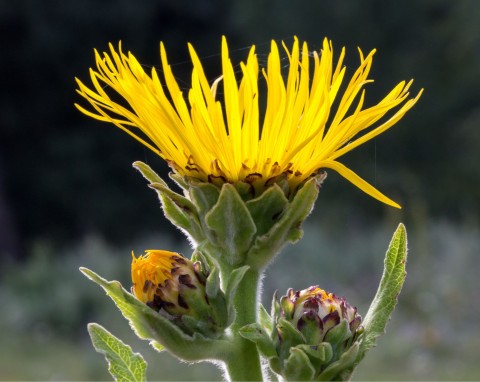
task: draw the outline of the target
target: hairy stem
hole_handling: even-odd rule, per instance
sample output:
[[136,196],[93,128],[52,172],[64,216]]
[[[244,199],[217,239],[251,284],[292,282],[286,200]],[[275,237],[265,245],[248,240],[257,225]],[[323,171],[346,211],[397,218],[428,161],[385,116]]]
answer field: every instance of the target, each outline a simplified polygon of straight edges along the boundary
[[234,304],[236,312],[236,318],[231,328],[232,332],[233,342],[229,352],[225,356],[224,360],[228,375],[231,381],[263,381],[259,354],[254,343],[240,336],[238,330],[245,325],[256,322],[257,317],[258,297],[258,291],[260,279],[258,271],[248,270],[238,288],[234,300]]

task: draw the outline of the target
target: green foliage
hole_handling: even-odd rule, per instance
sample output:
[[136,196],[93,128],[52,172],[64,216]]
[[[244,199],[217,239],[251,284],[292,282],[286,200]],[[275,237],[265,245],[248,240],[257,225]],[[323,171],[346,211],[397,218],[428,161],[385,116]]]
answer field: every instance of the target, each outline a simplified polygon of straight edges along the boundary
[[286,381],[310,381],[314,380],[315,370],[313,366],[312,366],[308,357],[301,349],[292,348],[289,356],[285,362],[284,370]]
[[202,233],[195,206],[186,198],[173,191],[164,183],[152,183],[148,186],[156,191],[162,203],[162,206],[166,217],[170,220],[173,225],[186,232],[197,242],[202,241]]
[[233,322],[235,318],[235,314],[236,314],[233,303],[234,303],[234,298],[240,284],[246,273],[249,269],[249,266],[244,266],[234,270],[229,276],[228,283],[226,287],[225,296],[226,296],[229,312],[229,324]]
[[260,309],[260,323],[255,323],[244,326],[240,332],[243,337],[255,343],[260,353],[269,360],[270,367],[275,372],[283,376],[287,380],[345,380],[349,379],[354,369],[364,357],[366,352],[375,345],[377,337],[384,333],[386,325],[395,306],[406,276],[405,268],[407,252],[407,237],[404,225],[400,224],[394,234],[385,256],[383,275],[378,286],[378,290],[362,325],[357,329],[352,329],[346,319],[342,318],[334,327],[327,331],[324,337],[316,336],[318,329],[318,324],[313,321],[312,326],[307,323],[301,330],[287,318],[300,314],[295,310],[294,303],[283,297],[278,304],[275,292],[272,304],[272,316],[271,318],[261,304]]
[[276,184],[268,189],[259,197],[246,203],[248,209],[256,226],[257,234],[261,236],[267,233],[270,229],[272,225],[272,222],[277,221],[283,211],[287,206],[288,202],[283,190]]
[[149,166],[146,164],[140,161],[135,161],[132,165],[132,167],[138,170],[142,175],[145,179],[149,181],[149,183],[154,184],[154,183],[159,184],[165,187],[167,187],[167,183]]
[[375,345],[376,338],[385,332],[386,325],[397,302],[397,298],[402,288],[406,276],[407,242],[407,237],[406,230],[403,224],[400,224],[394,234],[386,254],[384,265],[384,271],[376,294],[363,321],[364,333],[361,342],[361,353],[363,353]]
[[88,324],[88,330],[93,345],[98,352],[104,354],[109,366],[109,372],[116,381],[127,382],[141,382],[146,381],[146,370],[147,364],[141,355],[133,352],[130,346],[126,345],[120,340],[114,336],[103,327],[95,323]]
[[80,268],[81,272],[85,274],[88,278],[102,287],[120,310],[125,318],[129,321],[132,328],[139,338],[149,340],[154,348],[159,351],[165,348],[178,357],[186,361],[196,361],[206,359],[219,359],[224,350],[224,345],[221,340],[212,340],[196,332],[191,336],[185,333],[176,325],[171,321],[165,317],[138,300],[124,289],[118,281],[108,281],[99,276],[94,272],[85,268]]
[[240,334],[245,338],[255,343],[259,349],[260,353],[268,359],[272,357],[276,357],[276,350],[268,332],[261,324],[257,323],[253,323],[245,326],[240,329]]
[[[20,264],[4,265],[0,270],[0,300],[2,304],[0,354],[0,380],[108,380],[109,376],[102,357],[95,352],[86,336],[85,324],[93,320],[107,324],[110,330],[143,355],[149,364],[148,374],[152,380],[160,375],[167,380],[219,380],[221,376],[213,365],[201,363],[189,368],[164,352],[160,357],[145,341],[138,340],[115,306],[101,298],[102,293],[94,283],[87,283],[77,268],[84,264],[111,278],[119,276],[124,286],[128,286],[131,249],[155,248],[160,242],[162,247],[186,253],[185,243],[176,243],[162,233],[134,238],[126,247],[114,246],[92,236],[63,248],[56,248],[44,242],[31,248],[29,260]],[[480,373],[476,350],[480,347],[480,338],[471,334],[480,332],[480,322],[471,318],[480,316],[480,306],[475,304],[478,281],[478,255],[480,248],[479,227],[453,225],[445,220],[420,227],[409,224],[409,238],[408,278],[402,290],[402,296],[388,325],[388,334],[378,339],[381,346],[370,351],[355,372],[353,380],[477,380]],[[297,289],[316,284],[345,296],[363,312],[368,311],[368,304],[375,293],[382,271],[381,249],[388,246],[387,237],[395,230],[396,224],[358,226],[353,222],[347,229],[348,241],[334,228],[307,219],[304,238],[294,247],[287,247],[271,266],[264,283],[265,306],[270,307],[271,296],[276,289],[283,290],[287,284]],[[321,198],[316,210],[322,210]]]
[[336,361],[331,364],[322,372],[318,378],[318,380],[325,381],[338,380],[342,380],[342,381],[350,379],[350,374],[349,370],[355,363],[357,359],[359,351],[359,345],[357,341],[344,353],[340,357],[340,359]]
[[200,183],[194,178],[182,178],[177,174],[171,175],[183,189],[184,196],[170,189],[166,184],[148,165],[137,161],[133,165],[150,182],[149,186],[157,191],[166,217],[189,237],[207,259],[209,264],[220,267],[222,279],[234,268],[246,264],[261,272],[287,243],[295,243],[303,236],[301,225],[313,209],[324,174],[313,177],[303,184],[287,199],[281,184],[281,179],[262,194],[256,197],[249,192],[249,185],[241,182],[235,184],[223,183],[217,186],[209,183]]
[[[248,258],[249,264],[256,264],[257,269],[263,269],[283,247],[287,242],[294,243],[300,239],[303,235],[303,231],[301,227],[302,222],[306,219],[313,209],[314,203],[318,195],[319,187],[317,183],[317,179],[313,178],[306,182],[300,190],[296,194],[293,199],[286,207],[278,221],[273,220],[271,229],[265,234],[256,238],[255,242],[248,254]],[[273,193],[274,199],[278,202],[278,197]]]
[[206,223],[214,233],[213,243],[225,249],[224,255],[225,261],[234,266],[244,263],[244,256],[250,247],[256,232],[255,224],[246,206],[233,185],[228,184],[224,184],[217,203],[209,212],[205,217]]

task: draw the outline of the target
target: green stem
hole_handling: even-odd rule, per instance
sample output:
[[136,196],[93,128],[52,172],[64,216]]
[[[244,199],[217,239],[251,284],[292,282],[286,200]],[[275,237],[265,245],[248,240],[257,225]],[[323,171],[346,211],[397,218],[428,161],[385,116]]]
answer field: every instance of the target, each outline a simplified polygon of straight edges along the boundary
[[257,317],[258,297],[258,289],[260,280],[258,271],[248,270],[245,275],[238,288],[234,300],[234,305],[236,312],[236,318],[231,328],[233,338],[233,342],[229,351],[224,360],[229,377],[231,381],[263,381],[259,354],[254,343],[242,337],[238,332],[241,327],[256,322]]

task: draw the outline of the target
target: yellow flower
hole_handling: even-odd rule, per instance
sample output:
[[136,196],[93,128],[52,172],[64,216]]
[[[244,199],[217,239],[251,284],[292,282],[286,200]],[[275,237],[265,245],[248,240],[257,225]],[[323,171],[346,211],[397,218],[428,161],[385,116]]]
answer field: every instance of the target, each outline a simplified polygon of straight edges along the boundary
[[[174,320],[186,315],[202,323],[204,329],[214,331],[221,330],[222,324],[221,318],[227,315],[224,297],[218,311],[220,295],[210,301],[206,291],[206,280],[209,274],[203,270],[199,262],[193,262],[177,253],[163,250],[148,250],[145,255],[136,258],[132,252],[132,264],[131,268],[132,282],[132,292],[138,299],[157,312],[166,312],[168,317]],[[177,324],[185,330],[190,333],[192,328],[177,320]]]
[[154,299],[158,287],[172,282],[173,278],[172,269],[178,267],[177,262],[185,263],[185,259],[177,253],[161,250],[148,250],[145,255],[136,258],[132,251],[132,259],[131,274],[133,286],[132,291],[138,299],[145,303],[152,303]]
[[[99,120],[113,123],[166,160],[177,173],[207,181],[218,178],[226,182],[244,181],[264,188],[269,180],[280,175],[286,176],[291,190],[323,168],[333,169],[369,195],[389,205],[400,207],[337,160],[342,155],[389,129],[416,103],[422,91],[414,98],[408,99],[411,82],[401,82],[377,104],[364,109],[365,84],[373,81],[368,78],[375,50],[365,57],[360,50],[360,65],[341,92],[340,88],[345,77],[344,48],[335,66],[331,42],[325,38],[321,52],[309,51],[307,44],[300,45],[296,37],[291,51],[283,44],[289,63],[286,80],[282,72],[284,67],[276,42],[272,41],[267,66],[261,70],[267,86],[265,112],[260,111],[259,98],[263,96],[259,87],[259,65],[253,45],[245,63],[240,63],[241,78],[238,83],[234,67],[230,61],[226,38],[222,39],[222,75],[210,84],[205,75],[200,61],[191,44],[189,48],[193,66],[191,87],[185,96],[173,75],[163,44],[160,45],[163,81],[154,67],[149,76],[131,53],[124,54],[120,43],[117,50],[110,44],[110,54],[95,52],[97,69],[89,71],[94,88],[89,88],[77,79],[78,93],[91,103],[91,110],[76,105],[83,113]],[[116,102],[118,95],[124,98],[128,105]],[[386,116],[391,109],[397,109],[392,115]],[[218,101],[217,88],[223,96]],[[111,96],[110,91],[118,93]]]
[[136,258],[132,251],[132,264],[131,268],[132,284],[132,293],[140,300],[157,311],[163,308],[170,313],[174,315],[184,314],[189,312],[189,305],[184,295],[186,290],[196,294],[204,295],[204,282],[200,273],[197,265],[181,255],[177,253],[163,250],[148,250],[145,255]]

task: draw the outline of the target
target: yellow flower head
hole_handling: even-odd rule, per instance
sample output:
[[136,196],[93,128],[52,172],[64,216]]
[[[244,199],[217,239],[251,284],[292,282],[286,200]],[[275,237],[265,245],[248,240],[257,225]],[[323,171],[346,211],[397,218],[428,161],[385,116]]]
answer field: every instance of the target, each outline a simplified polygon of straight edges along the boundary
[[[311,52],[305,42],[301,47],[296,37],[291,50],[282,44],[289,61],[288,72],[285,79],[282,71],[283,65],[277,44],[272,40],[267,66],[260,69],[267,86],[265,111],[259,111],[259,66],[253,45],[245,63],[240,63],[241,77],[239,81],[230,60],[226,39],[222,39],[222,75],[211,83],[207,80],[199,58],[190,44],[189,48],[193,66],[191,87],[185,95],[174,78],[163,44],[160,45],[162,80],[154,67],[148,75],[131,53],[124,54],[120,43],[117,50],[110,44],[110,53],[100,54],[95,50],[97,68],[89,70],[93,88],[89,88],[77,79],[78,93],[90,102],[91,110],[76,105],[83,113],[100,120],[113,123],[166,160],[177,173],[207,181],[218,178],[226,182],[244,181],[263,188],[273,177],[286,176],[291,190],[323,168],[333,169],[369,195],[389,205],[399,206],[338,161],[339,157],[390,128],[418,101],[422,91],[413,99],[408,99],[411,82],[401,82],[376,105],[364,108],[365,85],[372,81],[368,79],[374,50],[365,57],[360,50],[360,66],[340,92],[345,75],[344,48],[335,65],[331,43],[325,38],[321,52]],[[123,105],[115,101],[120,94],[129,105]],[[221,102],[216,95],[220,86],[223,97]],[[397,110],[384,118],[391,109]],[[119,94],[111,96],[111,90]]]
[[183,289],[197,289],[198,281],[198,275],[195,271],[195,265],[189,260],[177,253],[161,250],[148,250],[145,255],[137,258],[132,254],[131,277],[132,275],[132,293],[140,300],[156,310],[163,308],[170,312],[177,314],[182,313],[188,309],[188,305],[182,300],[181,294]]

